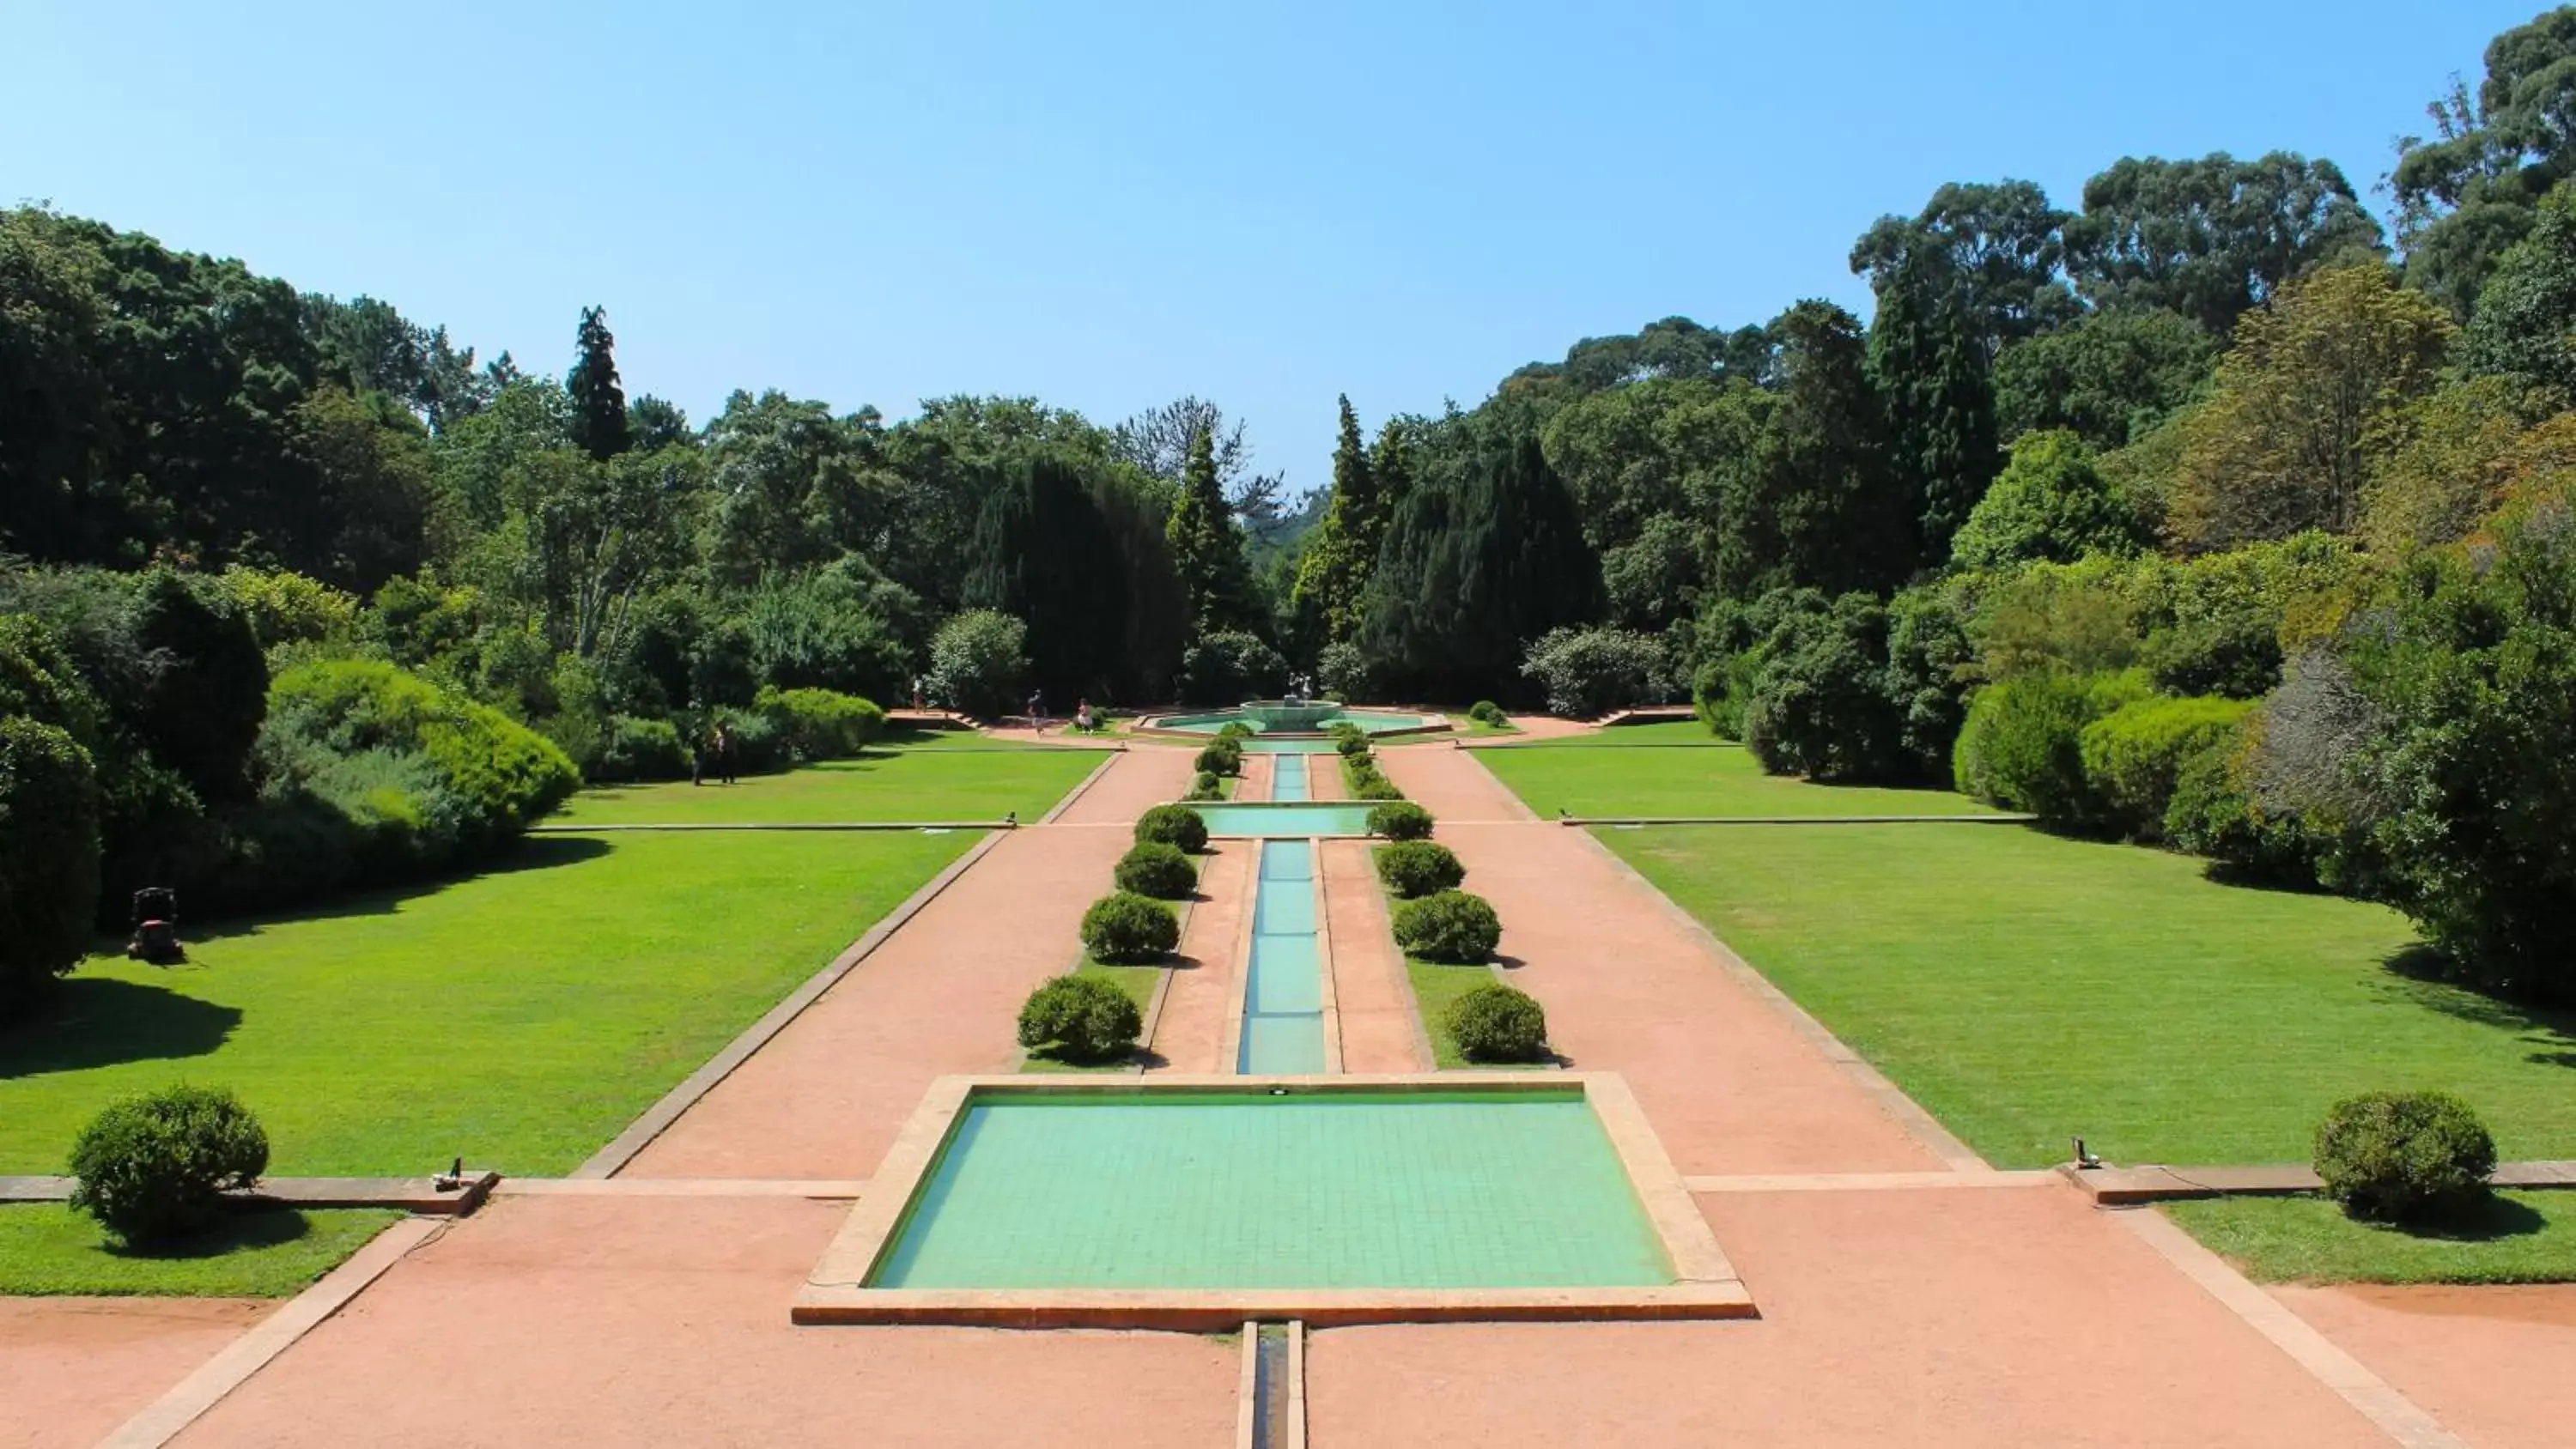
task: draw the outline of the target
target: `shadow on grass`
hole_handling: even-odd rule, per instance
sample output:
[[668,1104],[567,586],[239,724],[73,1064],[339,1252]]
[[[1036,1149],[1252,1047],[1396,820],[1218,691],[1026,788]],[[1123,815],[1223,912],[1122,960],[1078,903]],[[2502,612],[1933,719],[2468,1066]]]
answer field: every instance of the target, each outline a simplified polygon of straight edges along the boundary
[[2451,1221],[2422,1224],[2369,1224],[2374,1229],[2417,1240],[2464,1243],[2483,1243],[2534,1235],[2547,1228],[2548,1218],[2527,1204],[2501,1195],[2491,1195],[2476,1207]]
[[566,867],[605,857],[616,847],[608,840],[593,836],[547,835],[522,838],[510,852],[482,863],[478,868],[385,887],[369,888],[280,910],[215,919],[204,923],[183,919],[181,935],[189,943],[205,943],[256,935],[273,926],[311,921],[393,914],[409,899],[430,895],[462,881]]
[[2382,964],[2389,978],[2384,992],[2398,1000],[2475,1024],[2518,1033],[2523,1044],[2534,1048],[2524,1059],[2534,1064],[2576,1068],[2576,1011],[2521,1002],[2489,993],[2457,980],[2446,956],[2421,942],[2386,958]]
[[225,1213],[204,1229],[180,1239],[137,1246],[124,1245],[110,1238],[102,1243],[102,1250],[113,1257],[147,1261],[187,1261],[222,1257],[235,1252],[273,1248],[302,1239],[310,1233],[311,1225],[304,1213],[295,1209],[263,1209]]
[[61,981],[35,1018],[0,1032],[0,1080],[144,1061],[186,1059],[210,1054],[222,1047],[244,1016],[238,1008],[202,1000],[156,985],[92,976]]

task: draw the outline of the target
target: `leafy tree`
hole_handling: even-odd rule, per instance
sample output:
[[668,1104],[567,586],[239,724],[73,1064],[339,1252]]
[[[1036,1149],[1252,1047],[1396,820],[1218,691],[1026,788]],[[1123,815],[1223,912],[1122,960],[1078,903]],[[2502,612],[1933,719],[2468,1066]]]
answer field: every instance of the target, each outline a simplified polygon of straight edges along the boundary
[[929,685],[940,702],[979,716],[1000,716],[1016,703],[1015,691],[1027,674],[1027,627],[1021,620],[995,610],[975,610],[953,617],[940,627],[932,643]]
[[2179,313],[2157,308],[2133,308],[2092,313],[2076,324],[2023,341],[2003,351],[1992,369],[1998,436],[2008,442],[2030,432],[2069,428],[2095,449],[2119,448],[2139,437],[2156,422],[2185,404],[2213,369],[2220,348],[2216,339]]
[[2477,309],[2464,335],[2464,362],[2470,372],[2507,378],[2526,386],[2551,389],[2561,401],[2576,401],[2576,186],[2562,184],[2545,198],[2534,215],[2527,235],[2500,256],[2479,297]]
[[2064,224],[2068,271],[2086,299],[2101,307],[2164,307],[2190,317],[2214,334],[2226,334],[2239,316],[2316,263],[2385,252],[2379,227],[2335,164],[2277,151],[2247,162],[2219,152],[2197,160],[2124,158],[2085,183],[2082,214]]
[[2011,461],[1975,508],[1953,543],[1952,562],[1967,569],[2002,569],[2033,560],[2067,563],[2091,553],[2134,554],[2152,540],[2125,493],[2102,476],[2080,437],[2069,431],[2026,434],[2012,449]]
[[1241,539],[1220,485],[1212,437],[1202,429],[1191,444],[1181,490],[1166,527],[1166,539],[1187,600],[1189,618],[1200,631],[1243,628],[1267,621],[1256,620]]
[[207,799],[235,798],[249,789],[247,762],[267,709],[268,671],[247,616],[222,585],[160,568],[146,575],[136,595],[131,638],[141,657],[143,683],[131,723],[156,758],[176,770]]
[[100,885],[100,798],[90,754],[65,730],[21,716],[0,714],[0,1022],[18,1014],[57,977],[69,971],[88,948]]
[[636,451],[649,452],[694,443],[695,435],[689,425],[685,411],[675,404],[646,393],[632,400],[627,408],[629,447]]
[[2503,500],[2520,464],[2528,457],[2525,425],[2537,408],[2534,394],[2511,378],[2484,375],[2445,385],[2382,415],[2362,443],[2367,470],[2358,532],[2373,550],[2395,558],[2418,546],[2453,542],[2468,536]]
[[1885,606],[1868,594],[1845,594],[1825,612],[1797,612],[1786,616],[1765,643],[1762,663],[1743,706],[1744,744],[1768,773],[1802,775],[1822,782],[1885,779],[1903,776],[1911,763],[1904,745],[1904,721],[1889,690],[1886,674],[1889,620]]
[[2008,179],[1998,183],[1947,183],[1940,187],[1915,218],[1884,216],[1854,244],[1849,260],[1853,273],[1867,275],[1883,300],[1890,286],[1912,286],[1900,279],[1911,270],[1955,278],[1961,293],[1959,323],[1990,359],[2005,346],[2072,321],[2082,310],[2060,272],[2065,250],[2060,231],[2067,218],[2035,183]]
[[[885,539],[902,507],[871,466],[875,449],[872,412],[837,419],[825,404],[769,391],[756,397],[738,390],[705,432],[713,505],[706,548],[709,564],[720,579],[746,584],[772,569],[805,567],[826,562],[844,547]],[[955,598],[970,552],[961,538],[943,548],[953,572],[944,580],[945,594],[924,597]],[[996,464],[977,473],[976,506],[1001,475]],[[901,558],[901,550],[886,549],[887,558]]]
[[565,382],[572,406],[571,440],[595,462],[604,462],[627,449],[630,439],[627,407],[613,355],[614,339],[607,325],[604,308],[593,306],[582,311],[577,341],[578,357]]
[[335,387],[320,387],[291,413],[294,454],[317,474],[319,505],[337,526],[327,534],[316,528],[305,561],[317,577],[360,592],[371,592],[394,575],[415,571],[426,559],[432,466],[426,431],[383,392],[354,396]]
[[1278,473],[1257,473],[1251,468],[1252,451],[1243,421],[1228,419],[1218,404],[1192,395],[1128,418],[1108,434],[1109,453],[1177,491],[1186,484],[1193,441],[1201,431],[1208,435],[1219,486],[1232,511],[1256,537],[1264,540],[1283,517],[1280,496],[1285,477]]
[[2407,252],[2407,280],[2462,316],[2470,315],[2491,269],[2530,228],[2535,204],[2554,186],[2576,172],[2576,134],[2570,134],[2576,107],[2576,7],[2560,6],[2492,39],[2485,53],[2485,76],[2474,94],[2456,77],[2449,91],[2426,108],[2436,133],[2431,137],[2403,136],[2388,184],[2398,204],[2397,233]]
[[1718,587],[1738,598],[1752,598],[1779,586],[1815,586],[1832,592],[1886,588],[1910,574],[1915,562],[1913,509],[1890,457],[1883,406],[1865,365],[1865,345],[1858,320],[1828,302],[1800,302],[1770,326],[1779,349],[1773,390],[1738,388],[1729,393],[1727,413],[1712,428],[1721,465],[1714,485],[1718,500],[1714,563]]
[[2366,469],[2362,440],[2390,411],[2431,389],[2454,328],[2438,303],[2398,287],[2387,267],[2373,263],[2328,269],[2284,289],[2275,303],[2242,319],[2235,348],[2221,361],[2215,393],[2182,420],[2183,449],[2169,528],[2189,547],[2208,549],[2288,536],[2310,527],[2348,533],[2357,523]]

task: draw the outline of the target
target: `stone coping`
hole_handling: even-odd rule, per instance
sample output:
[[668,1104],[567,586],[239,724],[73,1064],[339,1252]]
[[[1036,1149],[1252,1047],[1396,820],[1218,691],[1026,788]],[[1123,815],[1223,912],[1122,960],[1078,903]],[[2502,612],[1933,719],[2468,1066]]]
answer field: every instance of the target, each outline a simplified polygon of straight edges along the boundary
[[1957,815],[1901,814],[1822,816],[1690,816],[1558,817],[1557,824],[1573,827],[1639,827],[1701,825],[1763,825],[1782,826],[1813,825],[1954,824],[1992,825],[2036,823],[2037,815],[1999,812]]
[[[1192,1074],[1162,1077],[1034,1078],[1023,1076],[944,1076],[935,1080],[870,1179],[875,1189],[858,1201],[790,1308],[797,1324],[942,1323],[1024,1328],[1140,1328],[1220,1332],[1250,1319],[1298,1319],[1314,1326],[1456,1321],[1549,1321],[1751,1318],[1759,1312],[1623,1078],[1613,1073],[1436,1072],[1323,1077]],[[1670,1283],[1611,1288],[1139,1290],[1135,1289],[966,1290],[865,1287],[971,1102],[974,1098],[1069,1093],[1114,1097],[1222,1092],[1305,1095],[1490,1093],[1498,1096],[1579,1088],[1612,1145],[1673,1270]]]
[[668,822],[576,824],[572,823],[540,824],[528,827],[527,833],[577,835],[630,832],[944,832],[987,831],[1017,828],[1017,822],[1008,820],[865,822]]
[[[1220,712],[1240,706],[1212,706],[1207,709],[1159,711],[1140,717],[1131,728],[1131,735],[1161,740],[1209,743],[1216,737],[1214,732],[1166,727],[1161,721]],[[1365,713],[1374,710],[1418,715],[1422,722],[1414,726],[1368,731],[1371,741],[1455,734],[1455,726],[1447,715],[1438,711],[1412,710],[1394,706],[1344,705],[1338,707]],[[1257,732],[1258,736],[1279,739],[1329,739],[1329,730],[1273,730]]]
[[[470,1170],[454,1186],[442,1187],[434,1177],[266,1177],[250,1190],[223,1194],[226,1205],[245,1210],[280,1208],[385,1208],[423,1216],[468,1216],[485,1201],[501,1178],[499,1172]],[[68,1200],[75,1180],[69,1177],[0,1177],[0,1203],[54,1202]]]
[[[2099,1206],[2118,1206],[2235,1196],[2294,1196],[2323,1192],[2324,1184],[2311,1167],[2298,1164],[2178,1167],[2162,1165],[2086,1169],[2064,1163],[2055,1170]],[[2576,1188],[2576,1161],[2530,1161],[2499,1164],[2489,1180],[2493,1187],[2517,1189]]]

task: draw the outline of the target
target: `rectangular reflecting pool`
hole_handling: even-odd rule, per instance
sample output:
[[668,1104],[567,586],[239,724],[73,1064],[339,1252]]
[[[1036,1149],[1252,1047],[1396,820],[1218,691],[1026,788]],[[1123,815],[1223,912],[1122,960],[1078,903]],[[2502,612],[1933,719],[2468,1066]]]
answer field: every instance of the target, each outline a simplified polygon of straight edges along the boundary
[[1368,803],[1237,803],[1191,804],[1206,822],[1211,835],[1223,837],[1260,838],[1354,837],[1367,835]]
[[1301,1318],[1311,1325],[1473,1319],[1748,1317],[1753,1304],[1626,1087],[1615,1075],[1567,1072],[1542,1080],[1477,1073],[1309,1078],[1186,1076],[1139,1079],[940,1078],[898,1138],[798,1297],[792,1316],[801,1324],[922,1322],[1225,1329],[1251,1318]]
[[1028,1096],[971,1103],[873,1284],[892,1287],[1436,1287],[1668,1284],[1673,1274],[1604,1134],[1578,1091],[1491,1096],[1198,1094],[1111,1102]]
[[1238,1045],[1238,1072],[1249,1075],[1291,1075],[1323,1073],[1327,1067],[1313,844],[1301,838],[1261,842],[1242,1027]]

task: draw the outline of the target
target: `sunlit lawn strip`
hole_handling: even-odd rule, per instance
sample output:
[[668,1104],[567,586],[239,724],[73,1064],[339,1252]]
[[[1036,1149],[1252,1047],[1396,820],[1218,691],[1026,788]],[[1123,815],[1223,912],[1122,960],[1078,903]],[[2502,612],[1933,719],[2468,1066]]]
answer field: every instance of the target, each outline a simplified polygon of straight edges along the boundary
[[2236,888],[2208,880],[2200,860],[2141,848],[2068,840],[2019,826],[1605,827],[1598,836],[1975,1148],[2001,1166],[2032,1167],[2066,1159],[2072,1134],[2117,1163],[2303,1163],[2317,1123],[2336,1099],[2362,1091],[2438,1087],[2464,1096],[2489,1123],[2507,1160],[2576,1157],[2576,1015],[2530,1012],[2389,969],[2415,938],[2402,916],[2383,907],[2327,896]]
[[2206,1246],[2237,1263],[2251,1277],[2264,1282],[2431,1284],[2496,1284],[2576,1281],[2576,1191],[2499,1192],[2478,1214],[2441,1232],[2417,1232],[2356,1222],[2324,1198],[2235,1198],[2167,1204],[2163,1210]]
[[819,764],[775,775],[740,777],[735,784],[674,782],[584,790],[547,823],[551,825],[997,821],[1014,811],[1021,822],[1034,822],[1105,758],[1094,750],[1043,747],[972,749],[960,746],[925,745]]
[[381,1210],[266,1210],[224,1214],[207,1231],[171,1245],[138,1251],[114,1245],[93,1220],[55,1202],[0,1206],[0,1296],[91,1296],[288,1297],[302,1290],[356,1251],[400,1214]]
[[1947,790],[1818,785],[1763,773],[1749,752],[1739,748],[1633,748],[1609,742],[1612,737],[1670,728],[1665,725],[1615,727],[1574,741],[1553,741],[1481,751],[1477,757],[1544,818],[1564,813],[1589,818],[1714,816],[1818,818],[1836,816],[1951,815],[1987,813],[1990,807]]
[[960,833],[698,834],[535,838],[504,869],[424,890],[346,898],[314,911],[191,933],[189,965],[166,970],[112,957],[94,957],[64,983],[58,1009],[0,1034],[0,1173],[60,1173],[79,1126],[114,1098],[180,1081],[234,1088],[268,1128],[278,1175],[421,1175],[461,1155],[470,1164],[522,1175],[566,1172],[980,838]]

